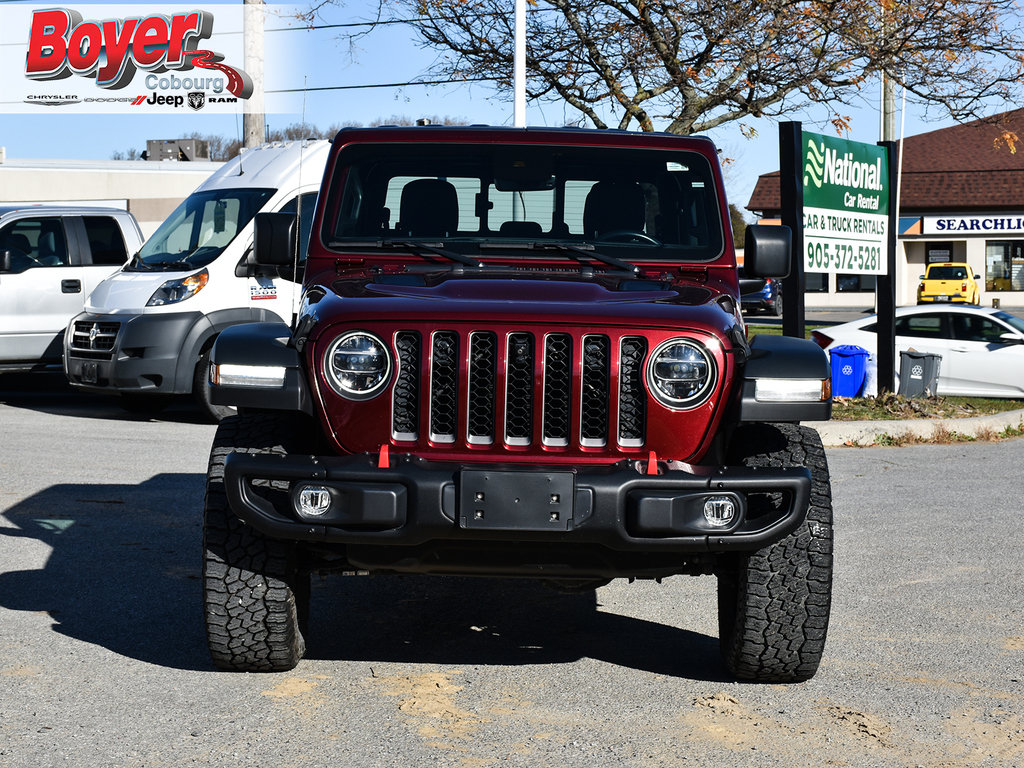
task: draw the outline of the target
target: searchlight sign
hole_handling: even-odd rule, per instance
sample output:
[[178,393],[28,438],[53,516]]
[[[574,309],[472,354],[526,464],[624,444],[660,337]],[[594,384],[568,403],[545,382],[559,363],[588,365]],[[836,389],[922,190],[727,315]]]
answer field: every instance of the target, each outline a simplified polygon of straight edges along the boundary
[[889,180],[888,157],[885,148],[802,131],[803,155],[804,234],[805,250],[804,267],[806,272],[853,274],[885,274],[889,216]]
[[38,8],[26,5],[0,5],[0,73],[5,83],[1,107],[4,112],[35,113],[50,111],[60,114],[77,113],[240,113],[246,101],[254,95],[254,82],[240,66],[243,58],[243,5],[216,5],[216,12],[193,7],[155,6],[141,14],[139,6],[95,5]]

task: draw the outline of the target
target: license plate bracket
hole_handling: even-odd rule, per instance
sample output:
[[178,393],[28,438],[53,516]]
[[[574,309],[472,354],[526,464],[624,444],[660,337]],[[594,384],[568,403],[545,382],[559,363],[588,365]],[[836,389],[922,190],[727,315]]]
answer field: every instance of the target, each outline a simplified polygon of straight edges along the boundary
[[459,514],[459,527],[467,529],[511,530],[524,531],[563,531],[572,529],[575,475],[571,472],[464,470],[460,473]]
[[82,364],[81,375],[82,382],[86,384],[96,384],[98,380],[98,364],[95,362],[86,362]]

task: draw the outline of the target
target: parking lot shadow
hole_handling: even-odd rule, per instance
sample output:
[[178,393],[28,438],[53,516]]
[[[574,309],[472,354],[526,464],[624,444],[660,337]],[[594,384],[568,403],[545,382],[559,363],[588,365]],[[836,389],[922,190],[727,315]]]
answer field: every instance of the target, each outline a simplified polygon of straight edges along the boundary
[[[54,631],[141,661],[180,669],[210,669],[202,626],[200,579],[201,517],[204,477],[198,474],[160,474],[139,485],[97,484],[64,484],[51,486],[4,511],[0,518],[0,537],[36,539],[51,547],[45,563],[37,569],[10,571],[8,561],[0,563],[0,607],[18,611],[46,612],[52,618]],[[8,552],[16,543],[8,541],[2,544]]]
[[599,589],[566,594],[536,580],[425,576],[333,577],[314,584],[306,658],[401,662],[406,663],[509,665],[566,663],[587,657],[626,667],[671,676],[714,682],[730,680],[720,661],[718,639],[678,627],[601,610]]
[[[201,586],[201,513],[205,478],[199,474],[158,474],[140,485],[64,484],[51,486],[1,513],[0,544],[6,552],[20,551],[14,539],[36,539],[51,548],[41,568],[0,571],[0,606],[15,611],[44,612],[51,617],[56,632],[147,663],[186,670],[212,670],[204,637]],[[717,639],[661,623],[601,611],[596,590],[564,594],[533,580],[403,576],[347,577],[334,574],[322,580],[315,575],[307,658],[316,659],[511,665],[567,663],[587,657],[661,674],[712,681],[728,680],[719,661]]]
[[15,408],[50,414],[80,418],[134,421],[157,421],[173,423],[210,423],[192,398],[186,395],[174,396],[154,396],[150,399],[127,401],[116,395],[86,393],[71,387],[62,372],[44,371],[29,373],[6,373],[0,376],[0,404]]

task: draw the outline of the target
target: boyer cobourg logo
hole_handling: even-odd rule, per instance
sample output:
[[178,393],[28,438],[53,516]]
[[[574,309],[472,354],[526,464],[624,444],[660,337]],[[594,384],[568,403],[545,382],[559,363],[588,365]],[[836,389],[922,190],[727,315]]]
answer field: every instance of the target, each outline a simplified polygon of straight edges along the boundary
[[[92,79],[97,87],[110,91],[142,86],[153,93],[149,98],[141,96],[130,100],[135,106],[144,103],[201,108],[205,103],[249,98],[254,90],[252,80],[242,69],[225,64],[223,54],[200,46],[213,35],[214,15],[208,11],[196,10],[168,15],[160,14],[86,21],[78,11],[66,7],[33,11],[25,67],[25,77],[38,82],[59,81],[74,77]],[[140,71],[145,73],[141,83],[134,82]],[[170,69],[183,75],[165,75]],[[170,96],[157,93],[176,92]]]

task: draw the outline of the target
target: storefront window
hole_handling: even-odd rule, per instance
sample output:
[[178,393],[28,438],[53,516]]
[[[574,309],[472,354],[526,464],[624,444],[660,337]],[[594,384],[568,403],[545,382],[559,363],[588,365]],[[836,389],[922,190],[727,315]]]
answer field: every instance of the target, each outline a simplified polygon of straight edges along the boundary
[[987,291],[1024,291],[1024,241],[986,241],[986,268],[985,283]]
[[851,275],[837,275],[837,292],[874,292],[876,289],[876,275],[853,274]]
[[805,293],[816,292],[828,292],[828,274],[824,273],[805,273]]

